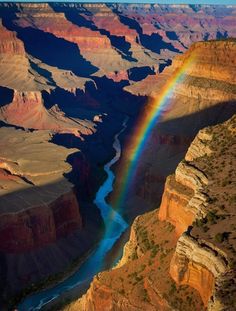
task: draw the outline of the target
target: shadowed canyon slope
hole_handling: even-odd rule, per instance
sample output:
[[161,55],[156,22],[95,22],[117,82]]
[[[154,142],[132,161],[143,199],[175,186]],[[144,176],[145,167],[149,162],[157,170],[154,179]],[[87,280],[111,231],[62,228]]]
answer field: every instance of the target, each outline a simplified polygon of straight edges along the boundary
[[[135,182],[122,212],[127,221],[131,221],[138,215],[159,205],[166,176],[173,172],[199,129],[227,120],[235,111],[235,41],[227,38],[236,36],[236,9],[232,6],[157,5],[34,3],[0,3],[0,204],[0,287],[1,293],[0,308],[12,305],[27,294],[62,278],[67,271],[72,271],[91,250],[102,235],[103,223],[99,210],[93,202],[97,190],[106,177],[103,167],[115,154],[112,146],[115,136],[122,128],[124,120],[128,119],[126,131],[120,136],[124,162],[129,161],[129,140],[140,114],[145,114],[173,74],[194,54],[196,58],[193,67],[187,71],[187,77],[174,91],[171,98],[171,104],[164,110],[160,121],[154,129],[136,174]],[[173,220],[171,211],[167,221],[176,227],[176,235],[172,227],[155,218],[160,225],[160,233],[169,230],[169,259],[174,262],[172,275],[178,284],[190,285],[199,290],[204,303],[211,293],[207,292],[203,295],[199,284],[193,284],[185,276],[179,277],[178,255],[179,236],[196,217],[191,212],[184,214],[180,207],[184,220]],[[168,310],[170,302],[145,291],[146,298],[152,295],[156,302]],[[196,301],[200,297],[197,292],[185,286],[183,294]],[[100,302],[100,282],[90,285],[98,290],[98,297],[94,298],[92,288],[87,295],[91,294],[91,309],[95,298]],[[208,266],[205,270],[213,289],[217,277]],[[118,190],[121,180],[118,163],[114,169],[116,177],[114,188]],[[131,306],[128,301],[122,301],[121,310]],[[175,283],[169,279],[170,284],[163,285],[166,290]],[[203,305],[201,301],[195,305],[200,311]],[[114,301],[122,296],[120,288]],[[187,202],[188,198],[185,194],[180,200]],[[223,40],[194,43],[214,39]],[[138,277],[132,267],[130,273]],[[166,272],[162,269],[159,275],[164,276]],[[156,225],[150,219],[150,228]],[[148,279],[144,288],[150,288]],[[136,239],[134,229],[130,233]],[[138,257],[144,252],[140,248]],[[163,269],[170,269],[167,263]],[[108,289],[108,297],[113,297]],[[136,290],[132,299],[136,299]],[[149,215],[142,217],[149,219]]]
[[[162,186],[166,176],[173,172],[179,162],[184,155],[190,143],[198,131],[205,126],[214,124],[226,120],[235,113],[235,100],[236,96],[235,81],[235,57],[236,49],[235,40],[200,42],[192,45],[187,52],[182,55],[175,57],[171,66],[166,67],[164,71],[160,74],[155,76],[150,76],[139,82],[124,88],[128,91],[136,95],[136,90],[142,94],[150,97],[150,102],[144,107],[143,114],[148,113],[152,106],[156,104],[162,95],[162,90],[169,86],[176,71],[180,70],[188,62],[193,63],[186,68],[184,79],[179,81],[174,88],[162,110],[159,122],[155,126],[150,136],[149,141],[136,170],[135,181],[130,190],[133,193],[127,199],[125,213],[129,219],[137,215],[137,211],[136,204],[142,201],[142,204],[137,204],[144,210],[153,209],[160,200],[162,193]],[[125,166],[130,160],[129,143],[127,143],[126,149],[123,162]],[[114,190],[119,189],[119,179],[122,184],[122,176],[119,176],[118,170],[117,185]],[[132,133],[128,141],[132,141]],[[134,129],[134,136],[136,132]]]

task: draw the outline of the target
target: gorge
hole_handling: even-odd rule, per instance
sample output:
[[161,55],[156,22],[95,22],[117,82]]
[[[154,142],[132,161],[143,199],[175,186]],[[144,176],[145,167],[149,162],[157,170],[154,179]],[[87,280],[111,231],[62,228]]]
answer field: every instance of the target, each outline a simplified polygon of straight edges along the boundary
[[[236,11],[235,6],[132,4],[32,3],[10,3],[0,3],[0,214],[0,310],[10,310],[16,307],[20,310],[107,310],[229,310],[235,306],[232,299],[224,300],[226,293],[233,297],[235,292],[234,198],[235,183],[234,158],[235,99]],[[125,242],[123,255],[117,266],[111,269],[120,257]],[[67,306],[62,306],[67,299],[75,301]]]

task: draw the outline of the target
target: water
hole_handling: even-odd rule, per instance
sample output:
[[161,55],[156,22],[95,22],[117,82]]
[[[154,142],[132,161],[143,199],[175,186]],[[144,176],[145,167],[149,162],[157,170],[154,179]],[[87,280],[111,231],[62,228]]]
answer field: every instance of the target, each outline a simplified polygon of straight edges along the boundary
[[104,236],[93,253],[88,258],[78,269],[75,273],[60,283],[52,287],[26,297],[18,307],[18,311],[31,311],[40,310],[50,302],[58,298],[62,294],[71,290],[77,286],[92,280],[93,276],[102,270],[105,256],[128,226],[128,225],[121,216],[121,215],[112,209],[111,205],[107,204],[105,200],[110,193],[112,193],[115,176],[111,170],[112,165],[118,161],[121,155],[121,147],[119,139],[119,135],[125,130],[127,121],[125,120],[121,131],[115,136],[113,146],[116,153],[112,160],[103,167],[107,174],[107,178],[97,192],[94,202],[100,210],[105,224],[105,231]]

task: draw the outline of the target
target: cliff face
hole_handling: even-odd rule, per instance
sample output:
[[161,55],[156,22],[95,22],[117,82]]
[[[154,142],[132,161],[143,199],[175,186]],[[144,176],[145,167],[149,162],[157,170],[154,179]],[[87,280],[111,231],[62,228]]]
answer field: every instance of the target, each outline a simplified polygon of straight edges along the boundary
[[[235,195],[234,187],[235,181],[234,160],[233,155],[235,151],[235,117],[222,124],[212,128],[208,128],[200,133],[195,139],[192,145],[189,149],[185,157],[186,163],[190,170],[193,165],[195,171],[192,171],[192,176],[196,181],[194,194],[191,198],[187,207],[186,212],[190,209],[194,211],[195,215],[193,226],[190,231],[180,237],[176,249],[171,265],[170,272],[173,278],[180,284],[187,284],[196,288],[200,293],[205,304],[209,310],[225,310],[235,308],[235,300],[230,298],[235,290],[235,246],[233,229],[235,220],[233,212],[234,199]],[[184,173],[178,177],[178,182],[185,184]],[[205,175],[203,180],[199,178],[199,173]],[[180,164],[176,172],[181,172],[182,168]],[[226,292],[227,290],[230,294],[226,300]],[[205,151],[200,147],[205,144]]]
[[[147,95],[155,97],[158,97],[158,91],[174,73],[176,69],[181,68],[186,61],[192,58],[192,65],[188,66],[186,72],[187,76],[178,86],[174,91],[171,106],[175,107],[176,100],[181,100],[183,106],[184,101],[182,100],[186,97],[192,98],[191,105],[192,107],[193,105],[192,101],[202,102],[202,105],[206,105],[208,98],[212,102],[221,102],[233,99],[235,98],[235,76],[234,72],[235,64],[235,39],[229,40],[221,41],[199,42],[192,45],[187,52],[180,56],[176,56],[173,61],[171,66],[167,67],[160,76],[150,76],[143,80],[125,88],[135,94],[137,92],[142,95]],[[226,62],[226,57],[230,60],[227,64]]]
[[[180,56],[176,56],[170,66],[166,67],[161,74],[151,76],[141,81],[124,88],[136,95],[148,96],[152,99],[141,114],[148,114],[153,105],[155,105],[162,93],[171,82],[176,70],[180,70],[187,62],[191,63],[185,71],[184,77],[177,82],[168,99],[165,98],[165,103],[157,123],[151,133],[147,147],[144,152],[138,166],[135,181],[130,190],[131,195],[127,198],[126,205],[127,216],[132,219],[140,212],[154,208],[161,198],[163,183],[160,179],[164,180],[168,175],[173,173],[177,165],[186,152],[189,145],[198,131],[205,126],[223,121],[229,118],[235,111],[235,107],[234,102],[236,97],[235,78],[235,58],[236,48],[235,39],[207,42],[199,42],[192,45],[188,51]],[[119,183],[123,182],[118,170],[117,186],[114,188],[119,190]],[[130,143],[126,143],[127,155],[132,154],[129,150]],[[153,178],[152,182],[148,182],[150,174],[159,178]],[[124,164],[129,161],[124,154]],[[171,181],[169,181],[167,187],[171,188]],[[192,218],[190,213],[188,217],[191,222]],[[136,215],[134,209],[138,204]],[[171,200],[170,195],[165,200]],[[133,202],[133,197],[135,197],[135,205]]]
[[[74,303],[68,306],[65,310],[97,310],[107,302],[107,310],[143,309],[152,310],[167,310],[171,309],[184,310],[233,310],[235,306],[234,298],[235,288],[235,218],[234,213],[235,189],[235,160],[233,156],[235,152],[235,115],[229,121],[200,130],[188,149],[184,159],[179,164],[172,175],[167,178],[159,210],[136,217],[131,230],[130,239],[126,245],[120,262],[113,270],[101,273],[94,278],[87,293]],[[194,54],[197,60],[187,72],[185,79],[176,87],[170,99],[173,104],[163,112],[161,119],[150,140],[142,165],[148,154],[152,152],[147,161],[150,165],[143,176],[141,167],[135,179],[140,178],[143,186],[148,179],[146,192],[142,187],[143,204],[147,198],[158,170],[163,170],[164,163],[172,164],[166,158],[173,160],[172,155],[177,153],[184,154],[181,145],[185,145],[196,129],[208,123],[216,123],[235,112],[235,66],[234,62],[235,42],[231,40],[211,43],[196,43],[189,51],[179,58],[159,76],[159,86],[164,87],[176,67],[182,66],[185,61]],[[159,142],[155,156],[153,154],[152,139]],[[217,67],[218,61],[223,74],[219,74]],[[189,116],[183,117],[183,109],[188,111]],[[128,198],[126,210],[132,205]],[[137,206],[138,199],[131,202]],[[229,56],[226,61],[224,54]],[[233,66],[227,65],[232,61]],[[157,181],[160,185],[161,178]],[[206,65],[207,70],[202,69]]]
[[[15,253],[30,251],[40,247],[45,247],[47,244],[54,243],[60,238],[68,235],[76,230],[81,229],[82,225],[82,221],[75,193],[72,191],[60,196],[54,201],[48,205],[36,206],[26,210],[17,213],[5,214],[1,216],[0,230],[1,236],[0,240],[2,252]],[[10,196],[4,198],[4,202],[10,200]]]
[[[64,162],[64,158],[68,156],[71,152],[62,147],[57,147],[48,142],[50,136],[50,132],[43,132],[25,133],[24,131],[5,128],[1,128],[1,133],[0,178],[0,186],[1,202],[0,206],[1,214],[1,250],[8,253],[23,252],[54,242],[59,238],[66,235],[82,226],[81,216],[78,203],[73,185],[63,178],[63,174],[69,173],[71,169],[70,165]],[[44,156],[39,152],[42,147],[45,152]],[[34,199],[34,192],[38,196]]]
[[13,99],[11,103],[7,104],[0,108],[0,119],[9,124],[20,126],[25,128],[45,130],[50,130],[59,133],[70,133],[80,138],[80,134],[91,135],[95,130],[93,122],[86,122],[87,127],[82,124],[78,124],[75,120],[67,118],[63,112],[56,105],[47,110],[44,104],[41,92],[32,92],[34,91],[22,92],[14,91]]
[[9,54],[13,55],[17,54],[18,55],[25,55],[25,51],[23,43],[18,38],[17,40],[16,34],[10,31],[9,31],[2,26],[2,20],[0,23],[0,33],[1,41],[0,50],[0,54]]
[[[73,170],[74,174],[79,174],[81,185],[87,185],[88,173],[83,166],[77,149],[70,149],[50,143],[52,135],[49,131],[40,131],[28,132],[12,128],[2,127],[0,131],[1,135],[0,148],[1,152],[0,157],[0,236],[0,248],[2,256],[1,266],[5,267],[1,284],[1,293],[8,299],[30,285],[59,272],[69,267],[71,262],[84,254],[95,241],[82,223],[81,209],[78,200],[78,190],[67,179],[68,174],[71,174],[72,166],[64,160],[75,151],[78,155],[74,156]],[[84,244],[84,235],[88,236],[88,241]],[[93,230],[97,230],[95,225]]]
[[[13,294],[33,283],[64,270],[86,253],[98,237],[98,227],[102,225],[99,213],[90,202],[98,185],[104,177],[101,167],[111,155],[114,136],[120,129],[125,115],[135,117],[145,99],[127,93],[123,88],[133,82],[127,89],[130,93],[157,96],[157,90],[169,79],[175,69],[181,66],[191,52],[175,60],[173,65],[160,76],[153,73],[162,71],[165,66],[170,64],[175,55],[184,51],[194,40],[233,36],[235,32],[235,11],[232,7],[180,6],[55,3],[1,3],[0,9],[0,97],[1,149],[0,153],[1,237],[0,272],[5,271],[0,286],[7,299],[9,292]],[[145,203],[143,210],[154,207],[146,204],[156,204],[162,193],[162,185],[167,175],[175,168],[195,133],[206,124],[222,121],[232,112],[231,105],[221,106],[221,102],[234,100],[234,45],[228,41],[221,44],[197,45],[192,49],[198,56],[197,64],[186,81],[173,94],[173,109],[166,109],[161,126],[154,131],[151,138],[150,151],[154,156],[145,155],[144,166],[138,169],[136,189],[131,209],[127,203],[127,217],[134,217],[142,211],[141,203]],[[197,185],[187,178],[185,184],[176,190],[177,177],[181,178],[188,173],[182,168],[179,175],[171,178],[165,189],[169,194],[163,201],[163,206],[171,205],[166,211],[163,207],[163,218],[167,218],[177,227],[171,239],[175,240],[200,211],[197,207],[192,211],[181,210],[182,218],[176,219],[174,209],[188,206],[188,199],[196,190]],[[148,289],[150,280],[145,280],[144,284],[149,292],[163,308],[169,308],[169,302],[161,293],[157,295]],[[123,299],[123,308],[139,308],[139,303]],[[136,248],[136,230],[131,234]],[[144,254],[144,250],[137,248],[138,256]],[[131,89],[137,87],[141,90],[137,93]],[[160,152],[153,152],[154,145]],[[166,283],[167,293],[171,287]],[[186,187],[191,187],[186,195]],[[147,297],[140,287],[141,294]],[[135,82],[144,79],[143,83]],[[201,114],[208,107],[208,111]]]
[[[65,310],[101,310],[100,306],[106,305],[106,310],[123,310],[127,309],[134,310],[170,310],[174,308],[180,310],[233,310],[235,306],[234,294],[236,289],[235,276],[235,254],[236,250],[234,229],[235,225],[234,205],[235,195],[235,159],[233,155],[235,151],[235,128],[236,120],[234,115],[229,121],[200,131],[188,150],[184,160],[179,164],[174,175],[168,178],[165,189],[160,210],[137,217],[131,229],[130,239],[124,249],[123,257],[119,263],[113,270],[101,273],[95,277],[88,291],[81,299],[65,308]],[[199,304],[198,291],[204,306]],[[169,272],[174,282],[169,279]]]

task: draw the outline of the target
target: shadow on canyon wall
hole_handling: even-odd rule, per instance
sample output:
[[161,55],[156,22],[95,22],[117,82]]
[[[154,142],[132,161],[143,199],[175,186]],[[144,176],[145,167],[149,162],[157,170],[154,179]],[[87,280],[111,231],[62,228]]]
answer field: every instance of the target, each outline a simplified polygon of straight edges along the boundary
[[[160,121],[153,130],[149,138],[147,145],[138,161],[136,171],[133,179],[134,181],[129,190],[129,195],[120,210],[125,218],[129,223],[133,221],[136,216],[143,213],[158,207],[160,203],[164,187],[165,178],[169,175],[173,174],[179,162],[183,159],[186,152],[193,139],[200,129],[223,122],[230,118],[236,111],[236,101],[222,102],[208,108],[189,115],[162,122]],[[119,195],[116,191],[119,187],[119,183],[124,183],[123,176],[119,175],[120,169],[119,164],[117,164],[115,170],[117,177],[114,188],[115,189],[111,197],[112,202],[116,202]],[[155,154],[155,162],[160,164],[159,168],[150,162],[154,157]],[[129,141],[130,137],[125,138],[124,147]],[[135,201],[131,201],[134,196],[136,197]],[[125,165],[122,161],[120,165]],[[125,158],[125,149],[124,151],[124,160]]]
[[84,59],[80,52],[78,45],[74,43],[68,41],[62,38],[59,38],[50,33],[45,32],[41,30],[29,27],[22,28],[16,24],[17,18],[13,13],[8,16],[2,17],[3,21],[3,25],[8,29],[12,31],[16,31],[18,38],[23,41],[27,53],[47,64],[56,67],[60,69],[69,70],[75,74],[82,77],[88,77],[95,72],[99,69],[93,65],[88,61]]
[[[76,10],[70,10],[67,8],[60,7],[55,4],[56,5],[52,4],[51,5],[54,11],[59,12],[63,12],[68,20],[74,24],[80,27],[84,27],[94,31],[98,31],[100,34],[108,37],[114,49],[116,49],[123,59],[125,59],[129,61],[137,61],[136,59],[132,57],[132,52],[128,50],[130,50],[131,45],[130,43],[126,41],[125,36],[121,36],[111,35],[109,31],[105,29],[97,27],[94,23],[89,17],[92,16],[92,13],[91,13],[86,10],[86,11],[82,13],[85,15],[83,16],[78,13],[80,12]],[[83,17],[85,16],[89,18]]]
[[[154,75],[155,73],[153,69],[148,66],[143,66],[145,67],[134,67],[128,70],[128,76],[130,80],[135,81],[140,81],[147,77],[149,75]],[[160,70],[161,65],[163,66],[164,64],[160,64],[159,68],[159,72]]]
[[[74,190],[79,206],[78,212],[76,206],[70,206],[73,202],[73,194],[71,194],[71,203],[69,197],[65,200],[58,198],[62,203],[55,208],[54,203],[37,205],[29,212],[24,212],[19,219],[15,213],[9,216],[8,226],[13,226],[15,231],[18,221],[22,235],[14,238],[15,243],[22,242],[30,227],[32,231],[32,236],[35,241],[35,246],[28,250],[12,251],[12,238],[1,226],[1,239],[0,254],[0,306],[5,305],[9,306],[11,302],[12,297],[20,296],[29,293],[33,290],[50,284],[53,280],[57,281],[72,269],[76,268],[85,254],[89,252],[103,235],[104,225],[100,212],[96,206],[92,203],[93,197],[88,191],[86,179],[83,185]],[[73,166],[72,172],[66,177],[75,184],[79,183],[73,179],[79,177],[81,186],[81,171],[86,174],[82,163],[75,153],[67,159]],[[2,203],[9,200],[13,203],[14,199],[20,205],[19,198],[22,198],[22,204],[28,198],[32,200],[32,189],[25,189],[1,197]],[[38,187],[34,186],[34,193],[42,194],[55,191],[62,188],[61,180]],[[73,215],[78,213],[82,219],[82,227],[79,226],[76,219],[68,219]],[[44,239],[46,231],[50,237],[53,230],[56,230],[56,234],[55,239],[49,239],[45,243]],[[55,229],[49,218],[53,213]],[[25,239],[25,245],[29,243],[29,239]],[[97,189],[100,185],[101,181],[96,186]],[[9,243],[10,250],[7,249]]]
[[133,116],[137,115],[141,109],[146,99],[146,97],[137,96],[133,95],[128,92],[123,90],[124,87],[128,85],[128,81],[115,82],[112,80],[104,76],[102,77],[93,77],[93,80],[86,82],[85,85],[84,90],[77,89],[75,94],[58,87],[50,92],[42,92],[44,103],[47,109],[51,108],[53,105],[57,104],[60,109],[65,113],[67,117],[78,118],[83,117],[91,120],[93,116],[100,113],[112,115],[114,117],[115,113]]
[[234,114],[236,113],[236,101],[232,100],[233,101],[219,102],[215,104],[215,105],[189,115],[181,117],[171,120],[165,121],[160,124],[160,128],[162,131],[176,133],[181,133],[191,137],[195,136],[198,132],[202,128],[226,121],[228,119]]
[[181,52],[177,49],[170,43],[165,42],[163,39],[160,35],[156,33],[152,33],[151,35],[143,34],[143,31],[141,27],[138,23],[138,22],[131,18],[120,14],[117,10],[116,13],[119,17],[121,22],[130,28],[136,30],[139,35],[139,40],[142,45],[143,46],[148,49],[155,53],[160,54],[161,49],[167,49],[173,52],[179,53]]
[[6,106],[4,105],[10,104],[13,100],[14,95],[14,91],[12,89],[5,87],[0,86],[0,108]]

